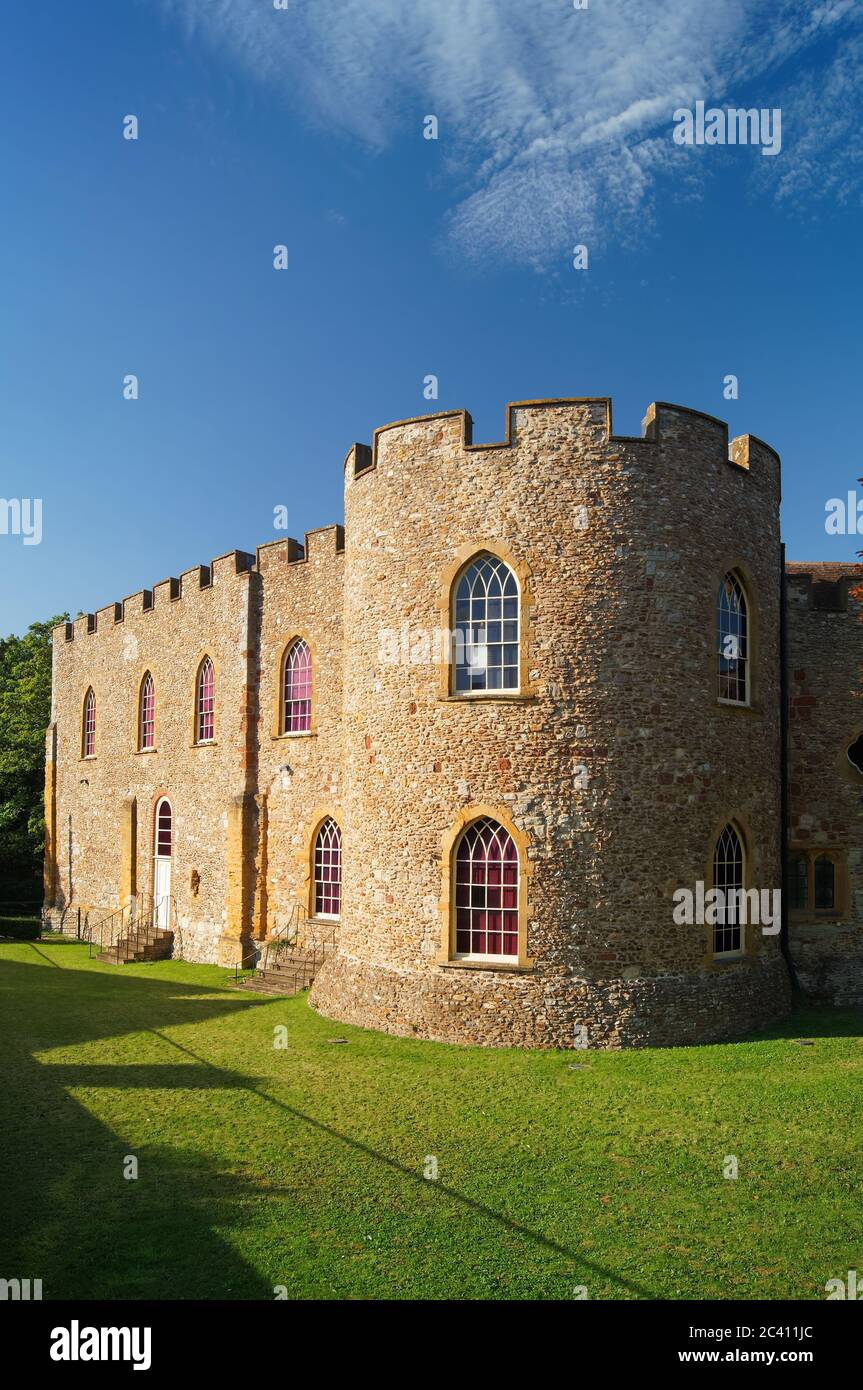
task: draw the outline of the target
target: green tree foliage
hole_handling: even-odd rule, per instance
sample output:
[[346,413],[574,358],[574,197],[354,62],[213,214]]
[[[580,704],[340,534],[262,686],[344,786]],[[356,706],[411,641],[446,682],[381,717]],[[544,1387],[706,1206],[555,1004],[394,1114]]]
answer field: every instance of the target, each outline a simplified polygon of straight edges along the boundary
[[65,620],[67,614],[33,625],[23,637],[0,638],[0,901],[39,899],[44,830],[43,810],[45,731],[50,719],[51,697],[51,632],[54,625]]

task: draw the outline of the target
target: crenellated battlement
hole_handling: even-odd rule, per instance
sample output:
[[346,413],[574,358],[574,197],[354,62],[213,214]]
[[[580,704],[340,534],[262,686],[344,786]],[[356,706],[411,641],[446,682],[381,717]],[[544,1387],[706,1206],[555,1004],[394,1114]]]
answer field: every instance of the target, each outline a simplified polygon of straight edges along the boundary
[[853,562],[788,562],[785,567],[789,605],[794,607],[795,611],[827,613],[854,613],[855,617],[859,616],[859,606],[863,600],[863,565]]
[[109,631],[133,615],[163,610],[171,604],[180,601],[189,589],[200,590],[210,589],[221,580],[247,574],[255,568],[255,556],[241,550],[233,550],[217,557],[208,565],[197,565],[181,573],[179,577],[171,576],[154,584],[152,588],[139,590],[122,599],[91,612],[82,614],[72,621],[57,625],[53,634],[55,641],[69,641]]
[[715,453],[717,459],[746,471],[756,468],[778,469],[779,457],[775,450],[753,435],[740,435],[729,441],[728,423],[699,411],[665,402],[654,402],[648,408],[643,421],[641,436],[617,435],[613,428],[613,403],[611,397],[575,397],[526,400],[506,404],[504,439],[495,442],[475,443],[473,439],[473,419],[466,409],[445,411],[392,422],[375,429],[371,445],[355,443],[345,456],[344,467],[349,480],[365,476],[376,469],[385,436],[421,429],[428,431],[432,445],[447,443],[467,453],[486,453],[519,447],[519,415],[528,417],[552,410],[570,409],[581,416],[580,427],[596,437],[590,442],[612,446],[616,444],[645,449],[645,457],[651,457],[666,444],[698,447]]
[[[597,451],[609,450],[613,462],[617,445],[628,463],[641,459],[654,465],[665,451],[678,459],[710,460],[739,472],[757,474],[778,488],[778,454],[756,436],[743,435],[730,440],[726,422],[693,409],[664,402],[652,402],[644,417],[641,436],[617,435],[613,428],[613,405],[611,397],[536,398],[506,403],[504,439],[475,444],[471,414],[462,408],[387,423],[374,431],[371,445],[354,443],[343,462],[348,484],[376,472],[383,450],[395,457],[401,447],[398,436],[404,436],[404,453],[418,448],[417,433],[425,440],[422,452],[447,454],[451,451],[490,456],[518,448],[525,437],[533,454],[547,442],[551,460],[568,438],[594,458]],[[237,549],[216,557],[210,564],[196,566],[58,627],[54,640],[69,642],[111,630],[134,615],[165,611],[191,591],[209,590],[224,580],[247,574],[274,575],[281,570],[345,553],[345,527],[333,524],[306,532],[302,543],[290,536],[259,545],[254,555]],[[549,412],[563,413],[565,423],[548,421]]]
[[254,555],[238,549],[215,558],[209,565],[196,565],[182,572],[178,578],[172,576],[92,612],[82,614],[72,621],[60,624],[54,630],[54,642],[70,642],[112,630],[133,616],[163,611],[192,591],[211,590],[222,581],[258,572],[263,578],[284,567],[305,566],[308,562],[344,554],[345,539],[344,526],[335,523],[305,532],[303,543],[290,536],[259,546]]
[[754,468],[777,468],[780,460],[777,451],[754,435],[746,434],[729,439],[728,422],[693,409],[664,402],[655,402],[649,406],[642,423],[643,437],[661,443],[681,443],[685,445],[698,442],[710,449],[715,449],[717,456],[743,470],[750,471]]
[[295,538],[289,537],[266,543],[258,547],[256,553],[256,567],[262,575],[266,575],[286,565],[290,566],[307,564],[313,558],[330,555],[338,555],[344,553],[344,527],[340,524],[333,523],[304,533],[304,540],[301,545]]

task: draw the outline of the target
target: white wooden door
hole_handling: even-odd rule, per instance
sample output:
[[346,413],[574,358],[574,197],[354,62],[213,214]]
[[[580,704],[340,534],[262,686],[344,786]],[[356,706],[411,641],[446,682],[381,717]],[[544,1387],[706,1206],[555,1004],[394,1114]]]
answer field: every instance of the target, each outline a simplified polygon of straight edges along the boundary
[[153,915],[153,926],[161,930],[168,930],[170,923],[171,876],[173,827],[172,807],[168,799],[163,797],[157,804],[155,816],[154,835]]
[[156,857],[154,862],[155,866],[154,879],[154,926],[161,930],[167,930],[169,926],[170,916],[171,870],[171,859],[164,857]]

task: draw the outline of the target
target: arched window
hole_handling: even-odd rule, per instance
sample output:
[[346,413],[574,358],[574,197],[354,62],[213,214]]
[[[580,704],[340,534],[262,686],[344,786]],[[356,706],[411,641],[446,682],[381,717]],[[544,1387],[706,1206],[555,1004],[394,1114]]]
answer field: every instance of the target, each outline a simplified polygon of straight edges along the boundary
[[738,953],[741,949],[740,905],[744,882],[744,852],[742,839],[734,825],[727,823],[716,841],[713,868],[713,887],[723,891],[724,897],[717,906],[714,928],[714,955]]
[[341,902],[341,832],[333,817],[327,817],[320,827],[314,842],[314,913],[316,917],[339,918]]
[[289,647],[284,657],[282,701],[283,705],[282,733],[308,732],[311,728],[312,666],[311,650],[303,639],[297,638]]
[[846,750],[848,759],[857,772],[863,773],[863,734],[856,737]]
[[141,685],[140,694],[139,723],[139,750],[143,751],[154,748],[155,711],[155,689],[152,674],[148,671],[145,675]]
[[519,689],[519,589],[515,575],[503,561],[491,553],[483,552],[474,558],[457,580],[454,595],[455,669],[455,693],[467,693],[477,691],[511,691]]
[[455,943],[457,957],[482,956],[509,960],[518,958],[518,921],[519,863],[517,846],[505,828],[488,816],[467,825],[457,844],[455,872]]
[[83,757],[90,757],[95,756],[96,724],[96,699],[94,691],[91,686],[87,691],[84,704],[82,738]]
[[716,614],[718,675],[718,696],[721,700],[744,704],[749,703],[749,605],[743,585],[736,573],[728,572],[721,581],[717,598]]
[[196,695],[196,743],[212,742],[214,736],[215,675],[212,661],[206,656],[199,667]]
[[163,796],[157,804],[155,822],[155,858],[170,858],[172,853],[172,808],[169,800]]

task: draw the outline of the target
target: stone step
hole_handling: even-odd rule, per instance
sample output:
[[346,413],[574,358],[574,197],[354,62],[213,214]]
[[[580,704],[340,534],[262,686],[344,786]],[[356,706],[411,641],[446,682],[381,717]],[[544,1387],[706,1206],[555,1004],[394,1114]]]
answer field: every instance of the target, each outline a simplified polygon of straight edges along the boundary
[[96,958],[106,963],[121,964],[165,959],[170,955],[173,939],[173,933],[165,933],[158,938],[144,939],[139,943],[133,943],[123,940],[99,953]]
[[279,953],[270,953],[267,969],[280,969],[289,968],[293,965],[316,965],[321,962],[323,953],[310,950],[292,950]]
[[283,960],[277,963],[270,962],[267,966],[259,963],[257,967],[258,972],[276,975],[285,973],[290,974],[301,972],[310,972],[315,973],[323,963],[323,958],[313,959],[303,959]]
[[305,988],[312,983],[315,977],[314,972],[281,972],[255,971],[255,977],[261,982],[275,988],[295,988],[300,989]]
[[285,997],[292,996],[300,992],[303,987],[297,983],[286,980],[282,980],[274,982],[260,979],[257,974],[236,984],[236,988],[245,990],[249,992],[264,993]]

